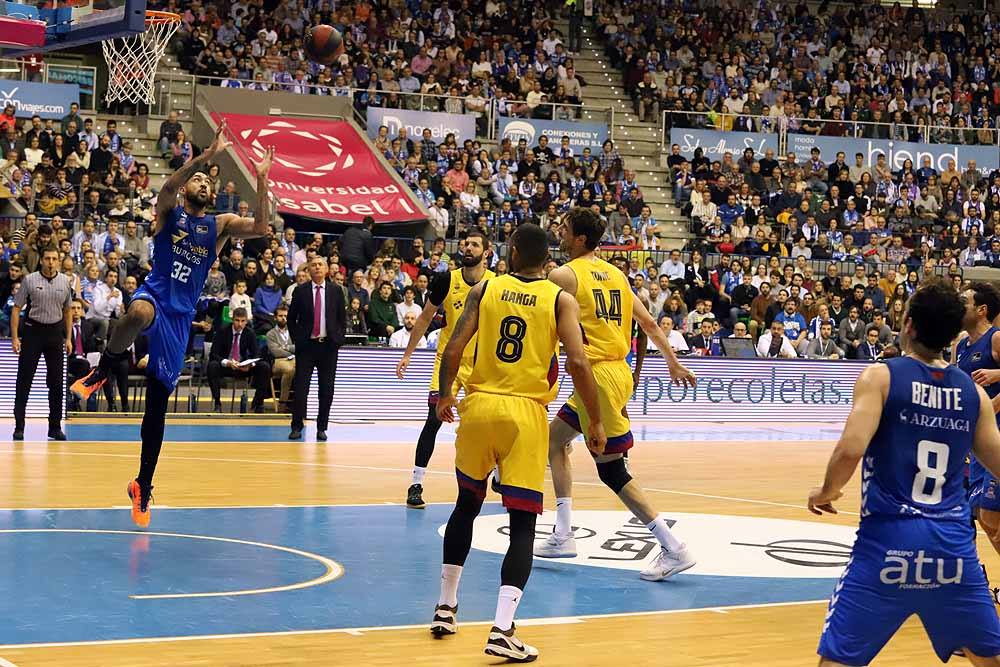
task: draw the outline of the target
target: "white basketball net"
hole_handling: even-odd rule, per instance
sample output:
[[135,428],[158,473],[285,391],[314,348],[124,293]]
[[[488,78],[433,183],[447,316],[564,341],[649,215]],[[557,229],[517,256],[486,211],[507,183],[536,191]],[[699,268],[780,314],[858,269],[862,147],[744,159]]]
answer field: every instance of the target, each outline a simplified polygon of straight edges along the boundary
[[160,59],[164,56],[167,44],[179,26],[180,21],[161,18],[151,19],[147,18],[145,31],[128,37],[101,42],[109,73],[108,84],[105,100],[110,103],[116,101],[151,104],[155,103],[155,74]]

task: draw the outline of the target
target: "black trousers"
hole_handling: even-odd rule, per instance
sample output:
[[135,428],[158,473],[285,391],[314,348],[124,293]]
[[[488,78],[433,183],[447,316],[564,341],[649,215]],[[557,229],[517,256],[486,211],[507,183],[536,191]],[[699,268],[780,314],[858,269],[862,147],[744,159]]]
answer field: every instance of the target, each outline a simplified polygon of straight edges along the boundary
[[317,430],[327,430],[334,392],[334,384],[338,352],[338,348],[332,347],[328,343],[321,343],[311,340],[305,343],[296,345],[296,367],[293,387],[295,395],[292,416],[291,429],[302,430],[306,416],[307,396],[313,368],[317,368],[318,380],[319,403],[317,419]]
[[221,394],[221,381],[222,377],[251,378],[251,383],[255,391],[251,406],[255,408],[263,404],[263,400],[268,396],[270,389],[269,381],[271,374],[270,365],[264,361],[257,361],[249,372],[239,371],[221,365],[221,361],[213,360],[208,363],[207,375],[213,400],[216,403],[220,402]]
[[48,388],[49,412],[49,430],[61,428],[63,396],[64,392],[63,381],[65,353],[65,326],[62,321],[51,325],[35,324],[22,319],[19,334],[22,346],[18,361],[14,415],[16,428],[23,429],[28,398],[40,358],[44,356],[47,369],[46,376],[46,384]]

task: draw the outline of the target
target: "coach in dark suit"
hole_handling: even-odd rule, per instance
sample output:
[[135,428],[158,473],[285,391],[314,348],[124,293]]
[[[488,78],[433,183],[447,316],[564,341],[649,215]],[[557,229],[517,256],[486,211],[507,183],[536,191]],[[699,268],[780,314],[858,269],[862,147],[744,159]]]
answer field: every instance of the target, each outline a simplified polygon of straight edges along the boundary
[[327,280],[328,267],[325,258],[315,256],[308,265],[311,281],[295,287],[288,313],[288,326],[295,344],[296,356],[296,366],[294,384],[295,395],[289,439],[296,440],[301,438],[306,414],[307,396],[313,368],[317,369],[318,376],[319,406],[317,418],[317,440],[325,441],[333,395],[338,351],[344,340],[346,307],[342,290],[335,284]]
[[[270,365],[262,359],[255,332],[247,324],[247,312],[245,308],[236,308],[232,313],[232,323],[223,327],[216,335],[211,349],[207,371],[215,412],[221,412],[221,381],[222,377],[252,378],[252,384],[255,390],[251,408],[253,412],[262,412],[263,400],[269,392]],[[259,359],[250,366],[238,367],[239,363],[252,359]]]

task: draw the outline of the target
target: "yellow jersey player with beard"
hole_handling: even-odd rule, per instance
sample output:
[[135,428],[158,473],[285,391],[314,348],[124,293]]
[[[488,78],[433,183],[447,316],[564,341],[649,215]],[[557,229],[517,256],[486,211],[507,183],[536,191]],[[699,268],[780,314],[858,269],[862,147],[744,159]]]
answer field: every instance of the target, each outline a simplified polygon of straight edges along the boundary
[[633,319],[662,353],[673,382],[695,384],[695,376],[677,360],[666,338],[644,305],[635,297],[625,275],[611,264],[597,257],[595,251],[606,229],[600,217],[588,208],[576,207],[564,217],[561,248],[572,259],[564,265],[550,272],[548,279],[575,297],[580,307],[580,322],[584,335],[586,353],[598,385],[599,415],[595,415],[582,405],[575,392],[550,424],[549,457],[557,500],[557,518],[554,532],[534,549],[535,556],[550,558],[576,557],[576,547],[571,525],[571,501],[572,479],[568,446],[577,435],[586,431],[591,420],[599,416],[609,437],[604,452],[594,457],[599,477],[653,534],[661,545],[659,556],[639,575],[645,580],[656,581],[667,579],[693,566],[696,562],[651,505],[639,483],[631,477],[627,464],[627,455],[634,442],[626,407],[634,389],[633,375],[626,358],[631,349]]
[[[441,423],[436,414],[439,393],[438,380],[442,354],[462,313],[470,292],[475,285],[494,276],[493,272],[487,269],[487,265],[490,242],[480,230],[471,230],[466,237],[464,251],[460,257],[462,268],[436,275],[431,283],[423,309],[412,331],[406,350],[398,363],[396,372],[399,379],[404,379],[406,370],[419,340],[423,337],[439,308],[443,309],[445,324],[439,334],[436,357],[428,395],[428,414],[418,439],[411,482],[407,495],[407,507],[417,509],[426,507],[422,495],[422,483],[435,446],[435,442]],[[475,349],[475,338],[465,350],[456,380],[457,387],[463,387],[471,370]]]

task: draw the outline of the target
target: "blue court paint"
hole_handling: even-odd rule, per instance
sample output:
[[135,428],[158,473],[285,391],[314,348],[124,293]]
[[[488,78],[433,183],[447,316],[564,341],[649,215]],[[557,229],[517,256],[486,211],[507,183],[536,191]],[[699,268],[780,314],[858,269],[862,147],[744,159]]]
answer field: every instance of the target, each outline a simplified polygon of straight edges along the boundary
[[[750,441],[820,441],[837,440],[842,430],[841,424],[793,424],[777,426],[750,424],[683,424],[673,425],[633,421],[633,432],[638,440],[675,442],[680,441],[690,442],[721,441],[734,443]],[[257,425],[241,424],[239,418],[191,424],[167,424],[165,438],[167,442],[287,442],[288,425]],[[378,422],[374,423],[331,423],[328,433],[330,439],[328,444],[349,443],[353,446],[360,442],[415,443],[422,427],[421,422]],[[69,439],[77,441],[117,442],[139,441],[139,424],[79,424],[70,422],[65,429]],[[45,441],[46,426],[41,423],[29,423],[26,432],[28,440]],[[438,436],[438,442],[454,442],[454,426],[444,425]],[[310,424],[304,433],[305,442],[315,442],[315,426]]]
[[[323,574],[325,567],[314,560],[262,547],[145,534],[137,530],[128,534],[29,532],[0,532],[0,560],[6,567],[0,585],[0,645],[425,624],[429,621],[438,595],[441,547],[438,529],[448,520],[450,505],[432,505],[422,512],[395,506],[198,509],[154,509],[151,531],[221,537],[279,545],[325,556],[344,566],[344,576],[323,585],[287,592],[231,597],[137,600],[129,596],[171,593],[200,593],[279,586],[308,580]],[[825,599],[835,583],[829,578],[792,578],[685,576],[663,583],[642,582],[634,571],[537,561],[518,616],[532,618],[680,609]],[[0,510],[0,530],[41,529],[133,530],[126,510]],[[483,621],[493,618],[502,555],[474,550],[467,563],[460,591],[460,620]],[[500,505],[489,503],[483,513],[502,513]]]

